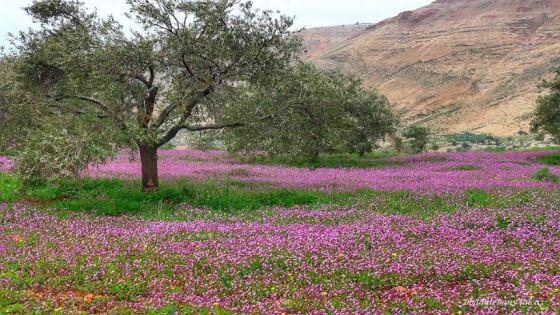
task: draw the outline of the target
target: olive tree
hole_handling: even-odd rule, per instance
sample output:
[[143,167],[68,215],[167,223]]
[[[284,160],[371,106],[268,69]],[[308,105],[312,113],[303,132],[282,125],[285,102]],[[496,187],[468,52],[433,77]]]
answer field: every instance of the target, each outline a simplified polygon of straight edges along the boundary
[[[52,160],[60,161],[58,172],[67,169],[79,169],[125,146],[133,146],[138,149],[141,157],[143,191],[158,189],[157,149],[172,140],[181,131],[215,130],[244,126],[257,116],[245,112],[234,120],[223,114],[222,101],[227,100],[233,105],[237,87],[265,82],[292,62],[299,49],[299,42],[290,35],[291,19],[253,8],[252,3],[233,0],[126,0],[130,7],[130,15],[143,29],[128,36],[120,24],[111,17],[102,18],[94,11],[89,11],[77,0],[38,0],[25,9],[39,25],[39,29],[21,33],[17,39],[15,53],[18,86],[24,94],[32,96],[20,104],[39,113],[40,120],[33,129],[35,151],[27,149],[30,163]],[[50,155],[64,155],[56,159],[45,157]]]
[[[249,87],[245,92],[241,105],[246,109],[242,112],[256,113],[252,120],[256,122],[225,133],[225,142],[234,150],[265,152],[272,155],[280,155],[294,159],[302,159],[314,163],[322,152],[354,152],[365,154],[373,149],[377,141],[394,131],[398,118],[393,112],[387,99],[373,91],[364,91],[360,81],[338,72],[322,71],[311,65],[302,63],[294,65],[292,70],[268,83]],[[233,115],[243,113],[240,111],[232,111]]]
[[537,101],[537,106],[532,123],[532,132],[544,135],[545,134],[549,134],[554,138],[556,142],[560,142],[560,67],[555,70],[555,76],[552,80],[543,82],[541,86],[544,89],[548,90],[548,93],[539,97]]

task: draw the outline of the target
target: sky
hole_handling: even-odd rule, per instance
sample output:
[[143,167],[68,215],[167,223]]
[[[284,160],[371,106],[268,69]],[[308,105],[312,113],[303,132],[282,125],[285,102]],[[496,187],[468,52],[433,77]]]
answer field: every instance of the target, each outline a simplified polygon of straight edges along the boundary
[[[284,14],[295,18],[295,28],[352,24],[357,22],[366,23],[374,23],[393,16],[403,11],[412,10],[430,3],[434,0],[254,0],[255,7],[265,9],[278,10]],[[16,33],[21,30],[25,30],[31,26],[32,22],[21,8],[30,4],[33,0],[0,0],[1,4],[0,15],[0,46],[6,45],[8,41],[8,33]],[[88,6],[97,8],[102,15],[112,14],[125,26],[131,25],[124,16],[124,12],[127,12],[126,0],[82,0]]]

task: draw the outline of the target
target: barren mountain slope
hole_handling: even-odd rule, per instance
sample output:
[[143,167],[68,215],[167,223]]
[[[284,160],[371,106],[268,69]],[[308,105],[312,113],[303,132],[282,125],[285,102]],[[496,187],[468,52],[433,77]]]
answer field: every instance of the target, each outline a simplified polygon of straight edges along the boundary
[[306,58],[324,68],[334,68],[358,74],[363,78],[366,86],[377,88],[406,113],[409,122],[425,122],[442,132],[477,131],[505,135],[528,129],[528,125],[538,92],[537,82],[549,74],[553,67],[560,65],[560,0],[438,0],[427,6],[414,11],[404,12],[396,17],[366,27],[362,25],[316,28],[299,33],[304,41]]

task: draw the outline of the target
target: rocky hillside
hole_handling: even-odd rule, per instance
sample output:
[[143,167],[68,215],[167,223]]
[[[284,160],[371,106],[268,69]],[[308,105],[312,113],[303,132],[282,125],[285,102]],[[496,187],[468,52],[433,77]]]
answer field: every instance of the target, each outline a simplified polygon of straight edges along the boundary
[[376,24],[330,27],[305,30],[298,34],[304,39],[305,57],[321,67],[330,69],[334,68],[357,74],[362,77],[366,86],[378,89],[405,112],[408,122],[418,122],[427,123],[441,132],[475,131],[506,135],[527,129],[538,92],[537,82],[549,74],[553,67],[560,65],[560,0],[438,0],[429,5],[414,11],[404,12],[395,17]]

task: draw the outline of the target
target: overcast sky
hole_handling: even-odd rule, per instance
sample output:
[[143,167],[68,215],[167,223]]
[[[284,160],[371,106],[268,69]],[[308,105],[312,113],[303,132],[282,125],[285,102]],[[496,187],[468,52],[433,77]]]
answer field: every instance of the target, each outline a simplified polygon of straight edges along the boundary
[[[280,10],[284,14],[296,17],[296,27],[311,27],[335,25],[372,22],[377,22],[407,10],[411,10],[429,4],[433,0],[254,0],[255,6],[264,9]],[[0,0],[1,4],[0,13],[0,45],[6,45],[9,32],[15,33],[28,28],[32,23],[21,8],[29,4],[33,0]],[[126,0],[81,0],[91,7],[96,7],[101,14],[111,14],[119,19],[123,25],[129,25],[123,15],[127,10]]]

